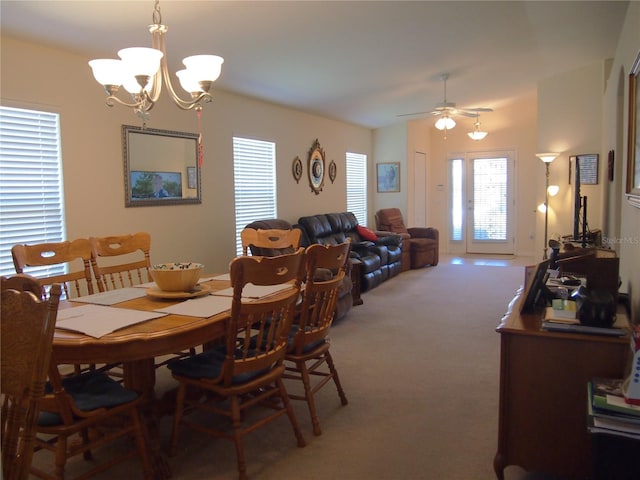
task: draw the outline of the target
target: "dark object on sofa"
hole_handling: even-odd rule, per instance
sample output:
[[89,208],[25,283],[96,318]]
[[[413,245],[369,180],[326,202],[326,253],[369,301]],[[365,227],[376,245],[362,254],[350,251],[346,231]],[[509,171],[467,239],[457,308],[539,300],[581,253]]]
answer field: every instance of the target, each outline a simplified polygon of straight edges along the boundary
[[376,228],[381,231],[387,231],[399,234],[403,236],[404,269],[411,268],[421,268],[428,265],[437,266],[439,259],[439,233],[437,229],[429,227],[413,227],[407,228],[404,223],[401,211],[397,208],[380,209],[375,215],[376,223]]
[[[351,265],[349,265],[341,287],[338,292],[338,297],[335,310],[336,314],[334,320],[338,320],[344,317],[349,311],[354,304],[354,300],[352,296],[352,292],[353,284],[351,278]],[[252,222],[245,227],[257,230],[291,230],[292,226],[288,221],[280,219],[267,219]],[[276,252],[271,249],[260,249],[250,244],[250,250],[253,255],[273,256],[279,254],[290,253],[291,248],[281,252]],[[300,245],[306,248],[309,245],[303,243]]]
[[[339,244],[350,238],[352,243],[351,256],[361,261],[361,290],[364,292],[373,288],[389,278],[401,273],[401,252],[402,238],[398,235],[390,234],[378,237],[376,233],[360,227],[360,233],[358,222],[354,214],[350,212],[321,214],[299,218],[297,226],[303,231],[302,240],[302,246],[307,246],[314,243],[323,244]],[[370,238],[376,240],[364,240],[363,234]]]

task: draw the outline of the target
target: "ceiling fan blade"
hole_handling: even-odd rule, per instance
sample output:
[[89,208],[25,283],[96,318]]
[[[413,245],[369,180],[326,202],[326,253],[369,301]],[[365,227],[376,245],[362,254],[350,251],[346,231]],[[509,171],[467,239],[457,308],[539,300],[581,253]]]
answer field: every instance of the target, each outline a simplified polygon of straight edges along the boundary
[[461,111],[456,112],[456,115],[464,116],[467,117],[474,118],[478,115],[475,113],[463,110],[459,110]]
[[424,111],[422,112],[418,112],[402,114],[398,114],[395,116],[400,117],[406,116],[423,115],[431,112]]
[[493,108],[479,107],[477,108],[466,108],[463,110],[470,112],[476,112],[480,113],[485,112],[493,112]]

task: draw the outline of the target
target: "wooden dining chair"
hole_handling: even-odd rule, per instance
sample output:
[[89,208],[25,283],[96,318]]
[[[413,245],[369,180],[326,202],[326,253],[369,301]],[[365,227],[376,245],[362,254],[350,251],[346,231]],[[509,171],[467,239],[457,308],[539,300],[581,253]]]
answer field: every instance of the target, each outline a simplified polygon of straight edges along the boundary
[[[300,248],[296,253],[269,258],[248,256],[237,257],[231,262],[230,273],[233,290],[231,316],[226,325],[225,344],[191,357],[170,362],[168,367],[179,384],[170,447],[171,455],[177,454],[179,429],[183,424],[207,434],[233,441],[236,450],[239,479],[247,479],[247,472],[244,454],[243,437],[250,432],[283,415],[288,415],[299,447],[306,446],[282,379],[287,339],[304,274],[304,249]],[[208,426],[199,421],[193,421],[183,415],[195,409],[224,416],[231,420],[231,431]],[[242,301],[242,291],[248,283],[256,285],[283,285],[284,290],[259,300]],[[260,405],[268,407],[269,415],[245,415],[246,410]]]
[[5,480],[24,480],[28,478],[34,449],[36,425],[39,412],[39,403],[44,394],[44,389],[51,356],[52,342],[61,290],[59,283],[51,285],[48,299],[42,299],[43,294],[41,284],[35,278],[24,274],[1,278],[1,306],[0,327],[1,353],[0,374],[2,401],[1,417],[2,475]]
[[[80,238],[71,241],[31,244],[18,244],[13,246],[11,250],[15,270],[17,274],[26,273],[37,277],[40,284],[46,288],[55,283],[61,284],[63,297],[68,299],[94,293],[94,284],[91,272],[91,249],[88,239]],[[64,266],[66,273],[50,274],[48,269],[54,266]]]
[[[139,233],[98,237],[90,237],[89,241],[91,248],[91,264],[97,283],[99,291],[103,292],[133,286],[151,281],[150,270],[151,266],[150,259],[151,237],[148,232],[137,232]],[[167,358],[155,361],[155,367],[158,368],[166,364],[172,358],[188,356],[196,353],[195,347],[191,349],[179,352]],[[116,377],[118,372],[113,372]]]
[[108,291],[120,288],[133,286],[151,281],[149,270],[151,266],[150,261],[151,235],[146,232],[140,232],[133,234],[129,234],[89,238],[91,252],[90,259],[92,269],[100,292]]
[[[15,271],[19,274],[25,273],[37,277],[37,281],[43,288],[43,293],[54,284],[62,285],[62,298],[69,299],[93,294],[95,290],[90,264],[91,260],[91,247],[88,239],[80,238],[71,241],[30,244],[18,244],[13,246],[11,250]],[[75,374],[81,371],[95,369],[96,365],[74,365]],[[49,273],[52,266],[62,266],[66,273]]]
[[[144,479],[153,480],[152,468],[147,447],[146,433],[139,409],[144,399],[137,392],[127,389],[104,372],[96,370],[73,376],[61,377],[57,365],[51,364],[49,368],[49,381],[40,405],[40,412],[36,429],[35,452],[51,452],[54,457],[54,467],[52,473],[32,464],[31,473],[40,478],[56,480],[68,479],[65,473],[67,463],[70,458],[80,455],[88,461],[77,468],[83,471],[73,478],[87,479],[112,466],[138,455],[141,461]],[[111,449],[99,448],[111,443],[128,441],[132,437],[136,446],[125,444]]]
[[243,253],[246,257],[250,252],[252,255],[273,256],[279,255],[285,253],[291,253],[295,251],[300,247],[301,239],[301,231],[296,228],[288,230],[280,229],[262,229],[244,228],[241,232],[241,238]]
[[[346,272],[350,249],[350,241],[336,246],[310,245],[306,251],[306,278],[302,301],[296,321],[291,330],[288,350],[285,359],[286,371],[282,378],[302,381],[304,395],[289,394],[290,399],[306,401],[310,412],[314,435],[320,435],[321,431],[314,400],[315,393],[332,379],[336,386],[342,405],[346,405],[348,401],[341,385],[330,351],[328,336],[335,313],[335,305],[340,287]],[[318,381],[312,381],[312,377],[321,377]]]

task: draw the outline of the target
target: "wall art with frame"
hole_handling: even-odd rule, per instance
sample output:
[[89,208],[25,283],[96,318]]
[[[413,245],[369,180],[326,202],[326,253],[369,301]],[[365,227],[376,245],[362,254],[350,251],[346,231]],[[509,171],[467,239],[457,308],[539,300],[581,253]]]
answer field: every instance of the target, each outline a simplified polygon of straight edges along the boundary
[[379,163],[376,165],[377,181],[377,192],[381,193],[394,192],[400,192],[400,163],[395,162],[393,163]]

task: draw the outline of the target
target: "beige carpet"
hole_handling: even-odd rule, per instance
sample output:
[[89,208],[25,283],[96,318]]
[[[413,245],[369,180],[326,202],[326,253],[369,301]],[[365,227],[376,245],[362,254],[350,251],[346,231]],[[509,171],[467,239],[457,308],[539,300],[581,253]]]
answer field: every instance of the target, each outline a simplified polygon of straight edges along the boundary
[[[465,262],[458,264],[445,258],[438,267],[408,271],[363,295],[364,305],[354,308],[332,331],[332,351],[350,404],[343,407],[332,385],[328,385],[316,396],[323,434],[317,438],[313,436],[305,403],[295,402],[296,413],[307,442],[306,448],[298,448],[288,422],[284,417],[247,437],[246,454],[250,478],[257,480],[307,479],[312,480],[495,479],[492,465],[497,443],[499,367],[499,336],[494,330],[523,277],[523,267],[481,265]],[[236,479],[235,453],[231,442],[210,438],[186,429],[181,431],[181,450],[169,460],[175,480]],[[138,478],[139,465],[134,461],[101,474],[97,479]],[[541,478],[526,474],[517,467],[508,467],[508,480]],[[164,448],[168,444],[171,418],[161,420],[161,441]],[[159,390],[173,387],[172,379],[163,371],[159,380]],[[80,460],[69,466],[73,471],[84,462]]]

